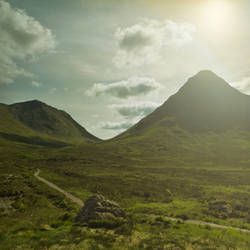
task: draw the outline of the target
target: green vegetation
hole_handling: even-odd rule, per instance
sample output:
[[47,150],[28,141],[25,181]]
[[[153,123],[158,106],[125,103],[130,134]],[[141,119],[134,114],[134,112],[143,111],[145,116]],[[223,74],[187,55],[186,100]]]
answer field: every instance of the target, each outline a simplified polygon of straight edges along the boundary
[[43,146],[54,147],[62,147],[68,145],[90,142],[96,142],[100,141],[99,139],[89,133],[75,121],[65,112],[54,108],[46,104],[36,100],[8,105],[0,104],[0,116],[5,118],[1,120],[0,127],[0,136],[8,140]]
[[[93,145],[85,145],[68,147],[59,149],[48,149],[44,147],[12,142],[1,139],[1,162],[0,166],[1,186],[1,234],[0,241],[1,249],[14,249],[18,246],[28,249],[56,249],[60,247],[64,249],[118,249],[147,249],[156,246],[160,249],[185,249],[224,248],[249,249],[249,234],[232,230],[216,229],[205,226],[183,224],[181,220],[201,220],[226,225],[250,229],[249,211],[250,207],[248,200],[250,190],[249,183],[250,172],[244,157],[236,167],[229,158],[224,166],[217,155],[217,162],[202,162],[189,156],[189,162],[185,163],[185,159],[188,155],[183,154],[183,160],[179,155],[158,153],[159,159],[155,159],[154,154],[157,150],[157,146],[152,149],[152,155],[147,154],[145,158],[140,158],[144,145],[137,144],[131,152],[129,144],[118,147],[117,142],[112,142]],[[122,223],[115,221],[93,221],[89,227],[81,227],[75,224],[74,219],[80,208],[73,204],[59,193],[36,180],[33,175],[37,168],[41,169],[41,175],[76,196],[84,200],[93,193],[100,193],[108,198],[117,202],[126,209],[127,217]],[[169,221],[167,217],[173,217],[180,218],[180,222],[176,221]],[[213,145],[205,144],[206,149],[212,149]],[[204,149],[199,147],[200,152]],[[235,154],[230,157],[236,158]]]
[[[14,117],[4,105],[0,105],[0,112],[7,117],[0,127],[0,179],[1,183],[0,196],[0,249],[156,249],[250,249],[250,238],[248,233],[231,229],[223,229],[191,224],[187,221],[198,220],[234,227],[250,229],[250,162],[249,158],[250,146],[250,132],[245,126],[249,121],[240,116],[230,118],[227,111],[224,116],[220,117],[221,112],[226,108],[222,105],[214,114],[211,107],[205,104],[209,119],[217,118],[209,123],[204,122],[204,114],[199,113],[202,108],[197,108],[192,119],[187,119],[187,123],[183,122],[186,114],[191,114],[197,100],[193,104],[193,79],[171,101],[171,106],[166,103],[154,113],[123,134],[109,141],[94,143],[80,143],[71,136],[67,138],[58,136],[54,137],[47,132],[41,132],[45,127],[36,128],[39,124],[29,126]],[[41,176],[83,200],[93,194],[99,193],[116,202],[126,210],[127,218],[122,220],[95,220],[84,226],[77,225],[74,219],[80,208],[73,204],[61,194],[35,179],[33,175],[38,167],[41,171]],[[236,100],[232,115],[248,103],[249,98],[230,88],[224,91],[228,86],[223,82],[217,90]],[[52,143],[55,138],[65,145],[46,145],[36,141]],[[206,94],[212,96],[214,92],[208,93],[208,82],[204,84]],[[52,117],[45,106],[48,121]],[[175,100],[182,104],[174,109]],[[65,128],[54,126],[62,133]],[[199,129],[197,131],[193,121],[197,121]],[[185,98],[182,92],[189,93]],[[32,141],[37,135],[39,140]],[[240,95],[243,101],[237,101]],[[174,216],[176,220],[169,218]]]

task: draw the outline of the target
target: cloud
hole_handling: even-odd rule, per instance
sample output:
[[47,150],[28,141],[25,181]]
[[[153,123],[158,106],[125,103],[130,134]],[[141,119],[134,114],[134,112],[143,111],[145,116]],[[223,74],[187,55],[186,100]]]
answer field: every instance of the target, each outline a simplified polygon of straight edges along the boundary
[[122,121],[120,122],[103,122],[99,123],[99,127],[103,129],[110,130],[115,130],[121,132],[126,130],[134,125],[137,121]]
[[39,88],[42,84],[36,81],[32,81],[31,85],[35,87]]
[[12,8],[9,3],[0,0],[0,55],[1,53],[0,62],[0,84],[5,84],[12,83],[16,77],[20,76],[29,77],[33,77],[32,73],[28,72],[17,64],[17,61],[28,59],[35,59],[44,53],[48,53],[54,50],[55,46],[55,41],[53,36],[51,30],[44,27],[36,20],[32,17],[28,16],[23,10]]
[[144,19],[139,23],[126,28],[118,28],[115,33],[114,37],[118,48],[117,52],[113,60],[114,64],[119,68],[126,67],[140,66],[146,64],[150,64],[155,62],[162,58],[162,51],[166,51],[170,49],[175,49],[183,46],[193,40],[193,34],[195,31],[194,25],[187,23],[181,23],[179,24],[169,20],[161,21],[146,19]]
[[143,103],[122,104],[114,104],[110,106],[113,109],[122,116],[125,117],[130,118],[139,117],[141,118],[153,112],[160,104],[152,102],[145,102]]
[[98,83],[94,84],[92,88],[86,91],[85,94],[89,96],[98,96],[108,94],[115,97],[125,99],[131,96],[147,95],[148,94],[152,92],[161,88],[162,88],[162,85],[155,80],[156,79],[145,77],[132,77],[127,80],[124,80],[108,84],[104,83]]
[[233,86],[241,91],[245,92],[249,94],[250,92],[250,77],[244,77],[243,79],[237,82],[235,82],[232,84]]
[[50,90],[48,91],[50,95],[53,95],[57,90],[57,88],[50,88],[52,89],[48,89]]
[[130,128],[131,127],[144,117],[154,111],[159,105],[159,104],[151,102],[147,102],[143,103],[125,104],[114,104],[110,106],[113,109],[117,112],[122,116],[126,118],[127,119],[120,122],[112,122],[108,121],[106,122],[102,122],[98,124],[98,127],[107,130],[113,130],[117,132],[118,133],[120,133]]

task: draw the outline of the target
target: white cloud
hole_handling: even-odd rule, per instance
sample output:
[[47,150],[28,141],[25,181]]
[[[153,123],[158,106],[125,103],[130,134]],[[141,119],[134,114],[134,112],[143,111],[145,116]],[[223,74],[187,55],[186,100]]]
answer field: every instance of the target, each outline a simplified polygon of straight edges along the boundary
[[123,104],[114,104],[110,106],[113,109],[122,116],[125,117],[129,118],[138,117],[143,117],[153,112],[160,104],[152,102],[144,102],[142,103]]
[[162,56],[162,52],[171,49],[175,49],[181,47],[186,44],[193,40],[193,34],[195,31],[194,25],[187,23],[181,23],[179,24],[169,20],[161,21],[146,19],[144,19],[139,23],[126,28],[118,28],[115,34],[115,40],[117,44],[118,49],[113,61],[118,68],[127,67],[140,66],[144,64],[150,64],[160,60]]
[[32,86],[39,88],[42,84],[36,81],[32,81],[31,85],[32,83]]
[[104,83],[98,83],[94,84],[92,88],[86,91],[86,95],[91,96],[98,96],[108,94],[118,98],[122,98],[125,99],[131,96],[136,96],[149,94],[150,93],[163,87],[162,86],[162,85],[155,80],[156,79],[145,77],[132,77],[127,80],[124,80],[108,84]]
[[147,102],[143,103],[125,104],[114,104],[109,107],[113,109],[117,112],[122,116],[126,118],[125,120],[118,122],[109,122],[111,121],[103,122],[100,123],[96,126],[104,130],[108,130],[115,131],[117,135],[118,134],[123,132],[131,127],[139,121],[144,117],[154,111],[154,109],[158,107],[160,105],[159,104],[151,102]]
[[44,27],[37,21],[32,17],[28,16],[23,10],[12,8],[9,3],[4,1],[0,1],[0,55],[1,53],[0,62],[0,84],[5,84],[12,83],[16,77],[21,76],[27,77],[31,77],[34,75],[17,65],[17,61],[24,60],[28,58],[33,59],[45,53],[51,52],[55,47],[55,41],[53,36],[51,30]]
[[99,125],[100,128],[108,130],[116,130],[123,131],[129,128],[134,125],[134,123],[130,121],[123,121],[121,122],[101,122]]
[[53,88],[49,89],[49,94],[53,95],[57,90],[57,88]]
[[241,91],[245,92],[249,94],[250,92],[250,77],[246,77],[242,78],[242,80],[232,83],[233,86]]
[[113,109],[117,112],[122,116],[126,118],[125,120],[118,122],[111,122],[109,121],[105,122],[101,122],[96,126],[105,130],[112,130],[119,134],[120,133],[130,128],[144,117],[154,111],[159,105],[159,104],[151,102],[146,102],[144,103],[124,104],[114,104],[110,106]]

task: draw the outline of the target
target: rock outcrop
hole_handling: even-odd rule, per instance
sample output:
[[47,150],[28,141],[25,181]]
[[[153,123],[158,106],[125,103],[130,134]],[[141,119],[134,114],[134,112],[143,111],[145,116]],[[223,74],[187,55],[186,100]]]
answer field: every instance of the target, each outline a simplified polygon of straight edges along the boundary
[[111,220],[118,217],[125,217],[125,213],[123,209],[116,203],[112,201],[107,200],[104,196],[100,195],[90,196],[84,203],[84,206],[78,214],[75,220],[76,222],[81,223],[87,223],[92,220],[97,220],[102,219],[107,220]]

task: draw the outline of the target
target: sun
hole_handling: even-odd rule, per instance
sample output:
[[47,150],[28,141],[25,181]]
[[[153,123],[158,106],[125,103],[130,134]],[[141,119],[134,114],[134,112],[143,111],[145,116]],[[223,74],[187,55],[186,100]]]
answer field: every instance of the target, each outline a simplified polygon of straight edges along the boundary
[[201,19],[203,23],[203,25],[206,30],[207,31],[215,33],[222,33],[227,31],[230,29],[230,25],[232,21],[233,9],[233,7],[231,3],[227,0],[207,0],[202,6],[201,15]]

